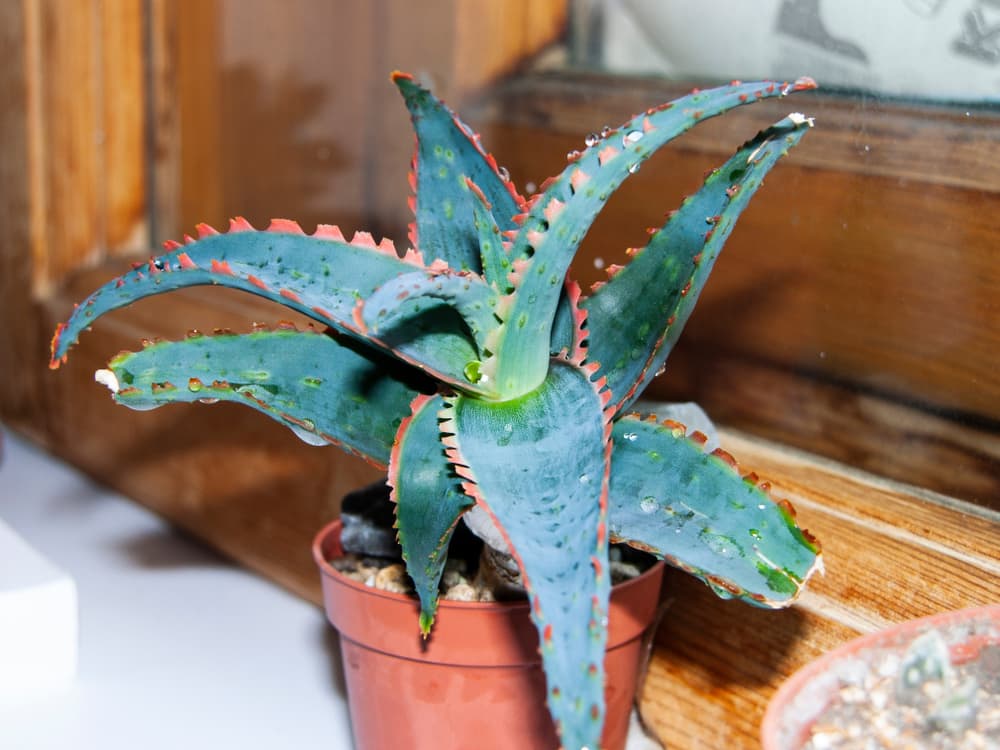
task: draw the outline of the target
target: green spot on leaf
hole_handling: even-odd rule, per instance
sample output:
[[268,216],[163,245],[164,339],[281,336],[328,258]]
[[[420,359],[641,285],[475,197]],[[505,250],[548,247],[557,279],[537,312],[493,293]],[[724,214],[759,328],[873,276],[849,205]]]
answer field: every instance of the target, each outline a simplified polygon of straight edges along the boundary
[[758,562],[756,566],[759,573],[765,578],[768,588],[779,594],[788,595],[793,595],[797,590],[798,586],[785,572],[777,570],[766,565],[762,562]]

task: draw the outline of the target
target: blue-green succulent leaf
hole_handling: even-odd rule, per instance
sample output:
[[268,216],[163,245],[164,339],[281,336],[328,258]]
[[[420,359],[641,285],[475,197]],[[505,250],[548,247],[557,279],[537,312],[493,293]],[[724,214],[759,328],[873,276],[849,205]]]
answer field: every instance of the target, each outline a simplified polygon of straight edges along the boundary
[[248,405],[294,430],[302,439],[315,444],[334,444],[379,466],[387,466],[398,426],[409,412],[409,403],[432,384],[387,356],[356,341],[317,332],[284,329],[239,335],[194,336],[185,340],[156,343],[136,352],[123,352],[110,361],[108,371],[99,372],[99,379],[113,389],[116,402],[142,411],[170,403],[229,401]]
[[478,235],[474,226],[470,200],[474,200],[467,183],[467,178],[474,182],[491,205],[503,231],[516,229],[511,219],[523,211],[524,202],[514,188],[507,175],[499,169],[494,158],[483,150],[476,133],[429,91],[418,85],[410,75],[396,72],[393,79],[403,96],[418,140],[410,181],[415,193],[414,211],[416,220],[410,229],[410,243],[421,249],[428,261],[440,259],[453,269],[481,272]]
[[364,303],[362,318],[368,330],[375,334],[411,320],[430,304],[444,301],[463,318],[480,352],[484,349],[486,336],[498,327],[498,319],[494,313],[498,299],[496,291],[485,283],[482,278],[470,272],[454,272],[447,268],[432,269],[402,275],[389,281],[374,292]]
[[513,290],[509,284],[508,276],[511,270],[511,263],[506,251],[502,233],[489,205],[484,200],[475,200],[473,204],[473,213],[474,225],[479,237],[479,246],[484,280],[498,291],[506,294]]
[[611,195],[652,153],[697,123],[748,102],[815,87],[809,78],[784,86],[771,83],[735,84],[692,94],[636,116],[583,151],[559,176],[544,183],[544,192],[534,200],[511,249],[515,271],[514,282],[516,290],[496,343],[495,354],[483,367],[502,396],[510,397],[532,389],[544,379],[550,350],[551,328],[566,272],[586,232]]
[[798,116],[785,118],[744,145],[721,167],[713,171],[697,193],[689,197],[641,251],[635,252],[630,262],[579,304],[586,312],[589,335],[588,361],[600,363],[600,374],[607,377],[617,414],[629,407],[662,367],[693,310],[702,289],[739,216],[776,162],[803,137],[811,122]]
[[[100,315],[149,296],[189,286],[216,285],[250,292],[286,306],[334,328],[363,338],[353,315],[359,302],[395,276],[424,269],[420,255],[412,251],[400,259],[389,241],[376,246],[368,234],[359,233],[348,243],[334,227],[321,226],[313,236],[307,236],[292,222],[275,220],[267,231],[256,231],[241,219],[235,219],[229,232],[223,235],[201,224],[198,238],[182,246],[172,242],[169,251],[101,287],[79,306],[67,324],[60,325],[52,344],[52,367],[57,366],[83,329],[89,327]],[[405,361],[454,386],[475,392],[490,393],[487,387],[468,383],[463,374],[468,361],[478,358],[475,344],[464,330],[463,321],[441,302],[421,316],[415,324],[372,343],[383,346]]]
[[820,567],[820,550],[814,539],[796,525],[789,503],[775,502],[755,475],[741,476],[732,457],[720,449],[705,454],[700,441],[686,436],[684,426],[670,422],[660,424],[629,415],[614,422],[612,466],[609,500],[610,538],[650,552],[708,583],[720,596],[740,598],[759,607],[785,607],[795,599],[810,576]]
[[448,548],[456,523],[474,501],[462,492],[461,481],[449,466],[440,437],[438,414],[443,406],[442,397],[421,395],[413,403],[411,416],[401,425],[397,442],[389,467],[389,481],[396,506],[398,536],[407,570],[421,603],[420,628],[425,636],[429,633],[437,610],[440,581],[447,558]]
[[604,398],[586,372],[572,363],[554,360],[547,379],[533,392],[509,402],[499,403],[458,396],[450,399],[442,429],[455,471],[468,480],[464,490],[486,508],[504,533],[519,564],[531,603],[532,618],[538,631],[548,690],[548,705],[561,735],[562,746],[575,749],[598,746],[604,714],[604,652],[610,584],[607,559],[606,500],[608,429],[604,411]]

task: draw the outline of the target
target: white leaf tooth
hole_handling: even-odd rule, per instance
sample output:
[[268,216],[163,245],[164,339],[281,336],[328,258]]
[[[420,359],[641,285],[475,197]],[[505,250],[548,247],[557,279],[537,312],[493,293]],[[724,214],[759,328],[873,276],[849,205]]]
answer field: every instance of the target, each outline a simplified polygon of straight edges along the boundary
[[101,369],[96,371],[95,372],[94,377],[95,381],[107,387],[113,394],[117,394],[120,390],[120,384],[114,372],[109,369]]

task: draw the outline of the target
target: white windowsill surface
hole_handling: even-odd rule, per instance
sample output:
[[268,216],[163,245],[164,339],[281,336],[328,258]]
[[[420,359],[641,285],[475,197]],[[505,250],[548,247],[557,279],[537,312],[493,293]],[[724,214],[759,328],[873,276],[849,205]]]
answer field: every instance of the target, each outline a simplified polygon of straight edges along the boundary
[[79,612],[79,659],[76,679],[68,690],[24,700],[0,702],[0,747],[12,750],[157,750],[161,748],[238,748],[245,750],[302,747],[351,748],[350,731],[336,637],[319,609],[229,562],[179,533],[149,511],[94,483],[66,465],[6,432],[0,462],[0,518],[32,547],[76,580]]

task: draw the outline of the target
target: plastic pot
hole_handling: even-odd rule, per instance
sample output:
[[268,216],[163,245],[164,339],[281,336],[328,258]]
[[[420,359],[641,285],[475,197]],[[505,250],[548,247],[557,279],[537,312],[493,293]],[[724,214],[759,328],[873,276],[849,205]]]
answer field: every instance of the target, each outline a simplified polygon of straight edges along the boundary
[[[545,703],[545,686],[536,634],[526,602],[478,603],[441,601],[431,636],[424,642],[418,628],[419,605],[414,597],[372,589],[337,572],[327,561],[343,555],[340,545],[341,522],[337,519],[317,535],[312,551],[321,573],[324,601],[328,618],[339,633],[356,750],[471,748],[478,750],[555,750],[559,745]],[[623,750],[626,741],[630,712],[659,599],[664,565],[658,564],[638,577],[613,587],[609,617],[609,636],[605,662],[607,711],[602,745],[609,750]]]
[[769,703],[761,728],[762,750],[799,750],[807,744],[814,728],[842,688],[857,682],[859,671],[867,671],[867,665],[875,663],[890,650],[903,654],[921,636],[932,631],[939,633],[947,647],[946,660],[955,666],[967,663],[986,653],[984,649],[1000,645],[1000,604],[951,611],[908,621],[848,642],[803,667],[784,683]]

